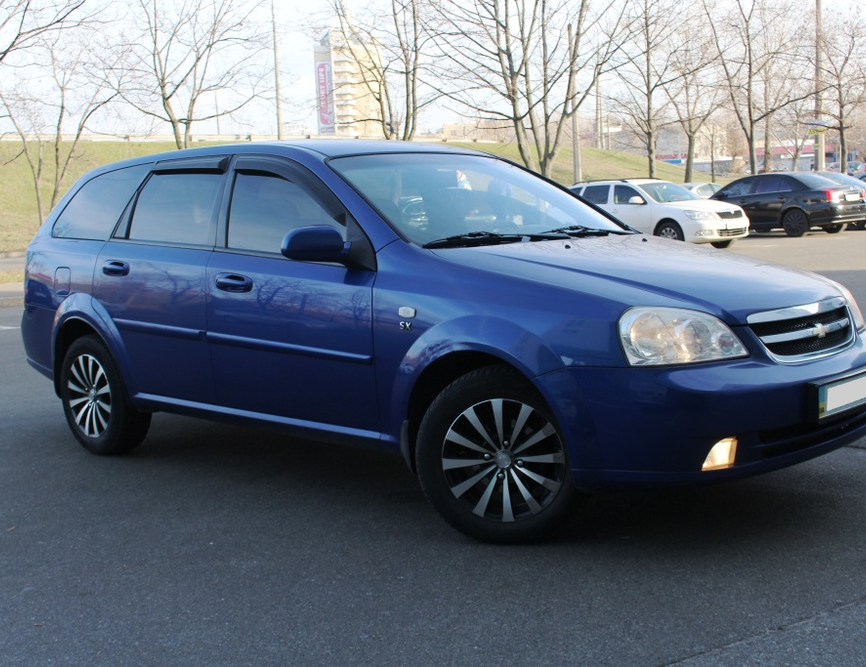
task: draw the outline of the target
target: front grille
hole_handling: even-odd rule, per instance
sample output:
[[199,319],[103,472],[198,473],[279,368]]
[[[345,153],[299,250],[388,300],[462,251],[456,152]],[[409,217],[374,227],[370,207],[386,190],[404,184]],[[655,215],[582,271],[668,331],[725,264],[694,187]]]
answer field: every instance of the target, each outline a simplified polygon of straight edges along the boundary
[[847,346],[853,338],[854,333],[845,300],[838,297],[807,305],[753,314],[748,317],[747,321],[751,329],[773,356],[783,361],[793,361],[831,354]]
[[738,236],[743,234],[746,232],[746,228],[744,226],[743,228],[721,229],[717,231],[719,236],[726,237]]
[[718,216],[723,219],[732,219],[744,217],[743,211],[740,209],[732,209],[734,210],[717,211]]

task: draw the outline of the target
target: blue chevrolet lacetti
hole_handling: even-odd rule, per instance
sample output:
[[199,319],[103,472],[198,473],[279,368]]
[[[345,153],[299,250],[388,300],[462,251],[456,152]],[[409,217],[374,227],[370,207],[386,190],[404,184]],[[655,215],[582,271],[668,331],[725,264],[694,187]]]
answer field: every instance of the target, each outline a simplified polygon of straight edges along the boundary
[[814,457],[866,436],[866,350],[863,317],[847,289],[823,277],[718,251],[640,235],[566,190],[508,161],[472,151],[392,142],[305,141],[209,147],[139,158],[99,168],[80,179],[47,219],[27,251],[23,336],[29,363],[53,381],[72,434],[96,455],[128,452],[144,440],[154,411],[281,427],[298,436],[367,445],[402,454],[435,509],[457,529],[485,541],[534,540],[570,511],[577,489],[711,482],[772,470]]

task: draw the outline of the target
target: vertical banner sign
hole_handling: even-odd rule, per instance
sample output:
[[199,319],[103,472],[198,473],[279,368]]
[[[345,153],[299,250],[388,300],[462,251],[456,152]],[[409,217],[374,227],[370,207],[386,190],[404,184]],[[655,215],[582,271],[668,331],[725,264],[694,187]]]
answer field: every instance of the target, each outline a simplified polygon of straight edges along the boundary
[[335,117],[332,75],[330,56],[330,49],[323,49],[317,48],[314,53],[315,59],[315,66],[318,119],[318,131],[320,135],[335,134]]

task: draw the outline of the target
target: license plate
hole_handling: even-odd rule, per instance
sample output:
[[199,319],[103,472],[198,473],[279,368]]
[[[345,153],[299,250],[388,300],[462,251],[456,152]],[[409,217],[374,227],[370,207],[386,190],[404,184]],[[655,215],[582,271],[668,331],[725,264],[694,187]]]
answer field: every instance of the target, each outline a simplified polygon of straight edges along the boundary
[[866,372],[861,374],[830,382],[817,386],[818,418],[822,419],[857,407],[866,404]]
[[859,199],[861,197],[857,194],[853,193],[846,193],[845,196],[845,200],[848,201],[855,201]]

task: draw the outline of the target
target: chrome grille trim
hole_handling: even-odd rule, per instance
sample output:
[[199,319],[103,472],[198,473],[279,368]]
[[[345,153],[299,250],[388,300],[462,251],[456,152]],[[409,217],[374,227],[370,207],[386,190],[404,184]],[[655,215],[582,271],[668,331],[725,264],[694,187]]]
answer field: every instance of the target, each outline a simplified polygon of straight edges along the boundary
[[844,299],[840,296],[826,299],[815,303],[762,312],[754,313],[747,316],[746,320],[749,325],[793,319],[828,312],[843,307],[847,305]]
[[851,345],[854,339],[854,329],[845,299],[841,297],[832,297],[819,302],[751,314],[745,319],[752,331],[764,346],[770,356],[781,363],[794,363],[832,355]]
[[725,237],[734,236],[738,236],[746,233],[747,230],[744,226],[743,228],[739,228],[723,229],[717,230],[719,236]]

